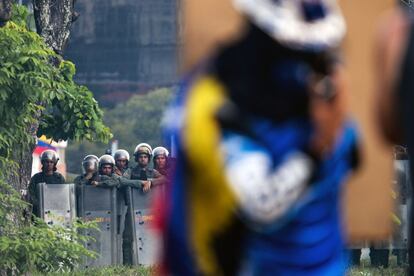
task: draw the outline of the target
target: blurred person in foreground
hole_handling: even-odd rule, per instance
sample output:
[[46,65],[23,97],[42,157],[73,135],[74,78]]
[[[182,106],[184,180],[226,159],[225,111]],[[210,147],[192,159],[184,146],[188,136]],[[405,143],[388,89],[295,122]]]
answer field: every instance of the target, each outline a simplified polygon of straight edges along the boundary
[[177,163],[165,208],[163,269],[165,273],[179,275],[343,275],[347,266],[343,228],[339,202],[342,185],[352,169],[357,166],[358,155],[356,129],[346,116],[344,105],[345,87],[343,70],[338,61],[337,50],[345,33],[345,24],[336,1],[237,0],[233,3],[248,19],[245,33],[239,40],[219,49],[214,56],[185,78],[175,103],[166,115],[169,134],[177,137]]
[[[376,50],[377,97],[378,102],[377,107],[377,112],[378,124],[384,138],[390,143],[396,145],[406,145],[409,159],[412,159],[414,155],[414,109],[413,107],[414,99],[414,16],[413,11],[414,7],[412,1],[399,1],[397,7],[385,15],[378,29],[377,35]],[[410,226],[409,235],[409,275],[414,275],[414,228]],[[409,220],[412,224],[414,220],[414,205],[411,205],[409,212]],[[411,179],[414,179],[414,162],[410,162],[410,169]],[[409,197],[413,198],[414,189],[411,186]]]

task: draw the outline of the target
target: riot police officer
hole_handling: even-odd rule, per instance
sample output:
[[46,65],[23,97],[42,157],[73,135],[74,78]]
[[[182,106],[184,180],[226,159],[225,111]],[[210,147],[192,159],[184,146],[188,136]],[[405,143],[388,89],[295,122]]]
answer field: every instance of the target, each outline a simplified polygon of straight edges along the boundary
[[118,149],[114,154],[115,164],[114,171],[117,176],[119,176],[121,191],[124,201],[125,205],[122,207],[126,208],[126,213],[121,209],[121,216],[126,219],[124,223],[121,227],[125,226],[123,233],[123,263],[126,265],[133,265],[132,256],[132,239],[133,232],[131,229],[131,224],[130,219],[132,219],[132,214],[129,208],[131,208],[132,195],[129,187],[140,188],[144,187],[144,181],[136,179],[131,179],[131,170],[128,166],[130,157],[128,152],[122,149]]
[[134,153],[135,161],[137,162],[137,166],[132,169],[131,174],[131,179],[138,179],[143,181],[143,185],[142,187],[144,192],[148,192],[151,188],[153,186],[164,184],[166,180],[165,177],[156,170],[151,168],[149,168],[150,160],[152,156],[152,149],[150,145],[146,143],[141,143],[135,148]]
[[82,168],[83,174],[79,176],[74,179],[74,183],[78,186],[85,185],[92,185],[91,182],[93,181],[97,181],[98,179],[99,174],[98,173],[99,159],[97,156],[93,155],[89,155],[85,156],[82,162]]
[[44,150],[40,156],[42,167],[42,171],[36,174],[32,177],[28,188],[29,192],[28,197],[29,202],[33,205],[32,214],[38,215],[38,204],[39,204],[37,196],[37,187],[38,183],[55,184],[64,184],[65,182],[64,176],[57,171],[57,163],[59,159],[57,153],[53,150]]
[[77,202],[76,200],[77,212],[79,214],[81,214],[81,210],[80,203],[82,200],[82,186],[87,185],[92,185],[92,181],[98,181],[99,179],[98,166],[99,168],[99,158],[95,155],[88,155],[86,156],[85,156],[82,162],[82,175],[77,176],[74,180],[74,182],[76,186],[76,196]]
[[155,169],[163,175],[167,177],[168,177],[169,173],[169,153],[167,149],[163,147],[160,146],[155,148],[152,152],[153,158],[153,164]]
[[[166,182],[166,178],[162,175],[156,170],[148,167],[150,163],[150,161],[152,154],[152,149],[150,145],[146,143],[142,143],[137,145],[134,151],[134,155],[137,166],[131,170],[130,180],[122,177],[120,181],[122,186],[128,186],[135,188],[142,189],[143,192],[149,192],[152,186],[162,185]],[[125,230],[123,233],[123,254],[124,258],[123,261],[124,265],[133,265],[132,257],[133,235],[131,226],[132,222],[130,218],[131,216],[131,202],[129,202],[128,197],[126,197],[128,206],[126,217],[125,226]]]
[[114,171],[115,166],[115,162],[114,158],[110,155],[104,154],[106,155],[102,155],[99,159],[99,177],[98,181],[93,181],[90,183],[94,186],[98,187],[108,187],[106,188],[115,187],[119,187],[120,183],[120,178]]
[[129,167],[128,168],[130,156],[128,152],[127,151],[123,149],[118,149],[120,150],[115,151],[114,157],[115,161],[115,166],[114,171],[116,175],[122,176],[128,179],[130,178],[131,171]]

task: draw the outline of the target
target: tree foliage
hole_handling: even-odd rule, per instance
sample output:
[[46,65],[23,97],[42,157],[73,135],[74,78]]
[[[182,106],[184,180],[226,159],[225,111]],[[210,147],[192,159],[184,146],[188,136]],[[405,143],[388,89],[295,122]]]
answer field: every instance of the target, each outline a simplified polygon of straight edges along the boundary
[[32,270],[49,271],[68,270],[74,268],[81,260],[83,256],[91,256],[92,252],[88,251],[82,244],[86,238],[78,234],[78,228],[90,227],[77,222],[73,228],[49,227],[39,220],[26,220],[23,214],[29,205],[20,199],[20,194],[7,182],[12,175],[21,179],[23,175],[18,175],[19,164],[13,161],[22,157],[26,153],[31,156],[30,146],[35,142],[31,133],[36,132],[38,136],[44,135],[55,140],[66,139],[83,139],[107,141],[112,135],[103,122],[103,114],[88,88],[74,84],[75,65],[63,59],[48,48],[41,37],[27,28],[26,24],[28,12],[24,6],[14,5],[12,19],[0,28],[0,173],[0,257],[0,274],[21,274]]
[[16,213],[22,213],[29,204],[20,199],[20,195],[0,177],[0,257],[0,274],[8,272],[9,275],[13,273],[22,274],[28,272],[39,271],[43,272],[58,271],[69,271],[77,267],[82,262],[82,258],[88,256],[93,258],[96,254],[86,249],[83,245],[88,239],[80,234],[78,230],[94,227],[96,228],[96,224],[77,222],[74,223],[72,228],[66,228],[57,226],[51,227],[39,219],[35,218],[33,222],[26,222],[22,215],[16,217]]
[[[10,151],[17,146],[32,143],[33,138],[28,134],[27,125],[36,125],[35,119],[38,112],[42,113],[39,124],[38,136],[43,135],[58,140],[71,138],[77,140],[85,138],[92,141],[100,140],[107,141],[111,136],[109,129],[102,122],[103,115],[91,93],[86,87],[78,85],[72,80],[76,70],[74,64],[68,61],[64,61],[45,45],[41,37],[27,29],[26,20],[28,13],[26,8],[22,6],[14,6],[12,21],[8,22],[4,27],[0,28],[0,118],[0,152],[2,156],[9,157]],[[57,59],[61,61],[57,68],[50,63],[51,59]]]
[[113,128],[114,138],[118,140],[120,145],[129,149],[133,150],[138,143],[145,142],[153,146],[159,145],[163,143],[162,134],[161,123],[164,112],[171,98],[171,89],[161,89],[155,90],[143,95],[137,95],[133,97],[125,103],[120,104],[110,111],[108,113],[105,117],[105,122]]
[[[114,139],[118,140],[119,147],[128,150],[131,154],[138,143],[145,142],[154,147],[164,144],[162,134],[161,123],[164,112],[172,96],[172,89],[166,88],[161,88],[147,93],[133,96],[127,102],[119,104],[113,108],[105,111],[104,122],[110,126],[114,135]],[[103,143],[97,143],[84,142],[80,143],[69,143],[66,161],[67,161],[68,171],[75,173],[80,173],[80,166],[82,158],[88,154],[102,155],[109,146]]]

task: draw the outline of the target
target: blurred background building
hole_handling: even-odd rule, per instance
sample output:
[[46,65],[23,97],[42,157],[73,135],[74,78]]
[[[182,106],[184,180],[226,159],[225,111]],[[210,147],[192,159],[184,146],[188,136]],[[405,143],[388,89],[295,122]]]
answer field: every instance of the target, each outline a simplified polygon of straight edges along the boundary
[[112,106],[119,102],[125,101],[134,94],[143,93],[154,88],[174,85],[177,81],[177,53],[179,45],[178,32],[178,0],[77,0],[75,8],[80,15],[73,27],[69,43],[65,51],[65,58],[74,62],[77,68],[76,81],[80,84],[86,85],[92,92],[101,105]]

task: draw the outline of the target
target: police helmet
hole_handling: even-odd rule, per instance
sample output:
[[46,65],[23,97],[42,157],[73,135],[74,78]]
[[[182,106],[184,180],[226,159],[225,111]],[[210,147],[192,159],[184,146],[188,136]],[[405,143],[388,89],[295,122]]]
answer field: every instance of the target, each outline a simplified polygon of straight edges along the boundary
[[56,165],[59,159],[57,153],[53,150],[46,150],[41,153],[40,157],[42,164],[45,161],[53,161]]
[[96,160],[96,162],[99,162],[99,158],[95,155],[88,155],[84,157],[83,161],[92,160]]
[[163,156],[168,157],[169,155],[169,151],[165,148],[160,146],[153,149],[152,154],[154,158],[158,156],[159,155],[165,155]]
[[152,153],[152,148],[149,144],[145,143],[141,143],[137,145],[134,151],[134,155],[136,158],[141,154],[147,154],[149,158],[151,157]]
[[114,158],[110,155],[104,154],[106,155],[102,155],[99,159],[99,168],[100,168],[104,165],[111,165],[112,167],[115,166],[115,162]]
[[115,150],[114,159],[116,160],[123,159],[127,159],[125,160],[129,161],[130,157],[129,153],[125,150],[124,149],[120,149],[116,151]]
[[89,155],[85,156],[82,162],[82,170],[84,174],[88,171],[91,170],[92,170],[95,172],[99,171],[98,170],[98,168],[99,158],[95,155]]

